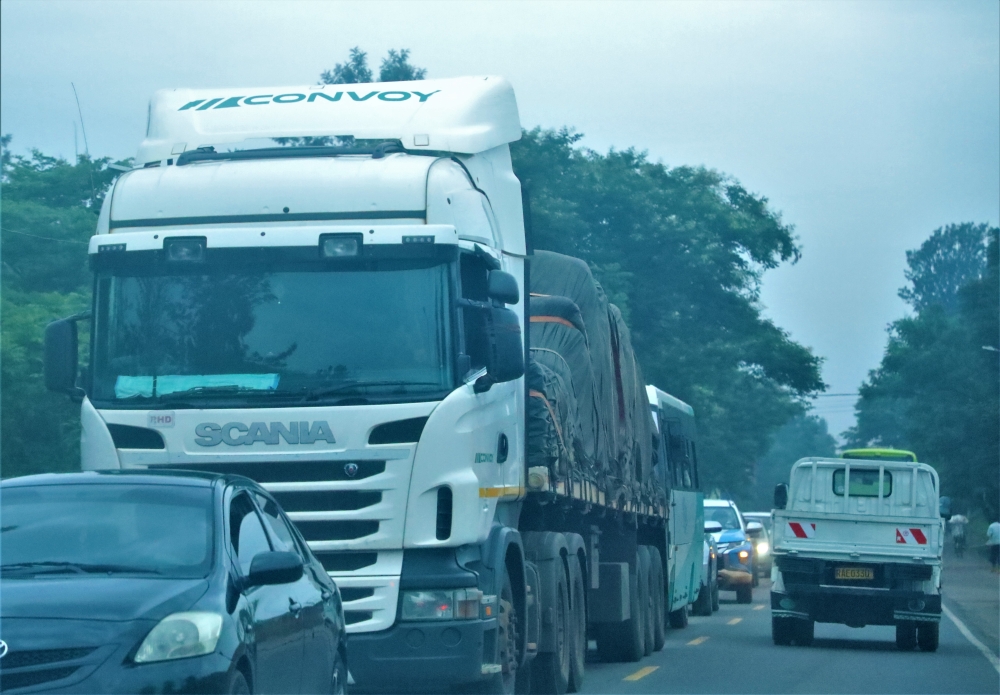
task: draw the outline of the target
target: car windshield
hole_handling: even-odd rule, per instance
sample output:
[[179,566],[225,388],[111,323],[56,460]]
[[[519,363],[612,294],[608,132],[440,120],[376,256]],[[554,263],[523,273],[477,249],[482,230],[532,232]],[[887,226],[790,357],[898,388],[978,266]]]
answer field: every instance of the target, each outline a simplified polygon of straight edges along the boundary
[[724,507],[705,507],[705,520],[715,521],[721,524],[724,530],[742,529],[736,511],[731,507],[728,506]]
[[214,515],[212,490],[208,488],[167,485],[79,484],[7,487],[0,489],[2,560],[3,578],[49,574],[128,574],[182,578],[206,577],[212,565]]
[[108,407],[198,407],[208,401],[214,405],[253,406],[293,405],[311,401],[409,401],[439,399],[452,389],[449,265],[434,259],[386,259],[333,264],[274,255],[265,260],[209,252],[206,262],[187,265],[127,262],[100,275],[97,283],[95,355],[91,399]]

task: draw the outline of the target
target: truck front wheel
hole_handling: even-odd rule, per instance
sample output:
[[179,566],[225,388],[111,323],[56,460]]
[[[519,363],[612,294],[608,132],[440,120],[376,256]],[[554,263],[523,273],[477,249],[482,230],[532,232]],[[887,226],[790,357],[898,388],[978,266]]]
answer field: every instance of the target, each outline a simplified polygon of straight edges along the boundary
[[910,621],[905,621],[896,624],[896,633],[895,633],[897,648],[904,651],[911,651],[916,647],[917,641],[917,632],[916,625]]
[[917,628],[917,642],[921,651],[930,652],[936,651],[939,645],[939,622],[921,622]]

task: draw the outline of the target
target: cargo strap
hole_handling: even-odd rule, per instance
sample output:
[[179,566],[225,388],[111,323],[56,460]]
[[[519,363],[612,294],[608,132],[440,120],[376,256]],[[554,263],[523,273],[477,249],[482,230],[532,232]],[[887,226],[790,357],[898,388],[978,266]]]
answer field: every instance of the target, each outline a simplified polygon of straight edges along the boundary
[[574,329],[575,331],[580,329],[570,321],[560,317],[550,316],[530,316],[530,323],[558,323]]
[[533,389],[529,391],[529,396],[541,399],[548,411],[552,419],[561,444],[563,448],[568,454],[569,450],[566,446],[558,418],[554,410],[549,401],[543,393]]

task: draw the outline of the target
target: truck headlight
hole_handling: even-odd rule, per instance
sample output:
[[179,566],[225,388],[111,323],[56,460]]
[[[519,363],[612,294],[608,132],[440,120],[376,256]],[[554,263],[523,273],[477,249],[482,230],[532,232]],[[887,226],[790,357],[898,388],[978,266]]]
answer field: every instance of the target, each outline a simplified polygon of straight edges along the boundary
[[443,591],[436,590],[422,591],[401,591],[401,619],[410,621],[464,619],[475,619],[480,617],[480,605],[483,595],[478,589],[462,589]]
[[142,643],[133,660],[137,663],[149,663],[201,655],[213,652],[221,634],[222,616],[216,613],[204,612],[179,612],[164,618],[151,630]]

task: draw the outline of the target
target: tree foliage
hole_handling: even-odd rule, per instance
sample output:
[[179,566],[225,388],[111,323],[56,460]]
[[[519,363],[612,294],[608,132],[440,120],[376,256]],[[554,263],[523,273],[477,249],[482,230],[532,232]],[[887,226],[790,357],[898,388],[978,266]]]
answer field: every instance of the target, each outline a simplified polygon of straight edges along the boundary
[[771,433],[805,409],[800,397],[826,388],[820,379],[820,360],[762,315],[759,299],[762,272],[799,257],[793,230],[769,206],[766,198],[748,192],[736,180],[705,168],[667,167],[632,149],[601,154],[579,147],[580,136],[568,130],[548,131],[535,128],[511,146],[515,172],[530,196],[533,245],[587,259],[614,302],[623,307],[646,380],[692,404],[698,417],[702,479],[711,488],[738,491],[752,480],[754,462],[768,449]]
[[938,304],[950,312],[958,309],[960,289],[970,282],[981,277],[987,267],[987,247],[990,228],[988,224],[974,224],[969,222],[937,228],[919,249],[905,252],[908,266],[904,276],[912,284],[899,290],[899,296],[906,301],[918,312]]
[[[374,82],[372,70],[368,67],[367,53],[362,51],[357,46],[350,50],[348,59],[343,63],[337,63],[334,68],[321,73],[320,84],[343,84],[370,83]],[[390,48],[386,57],[382,61],[380,67],[378,81],[385,82],[420,80],[425,78],[426,70],[411,65],[409,61],[410,50],[406,49],[395,50]]]
[[[917,313],[890,325],[888,343],[881,363],[862,385],[856,406],[857,425],[846,433],[851,446],[881,445],[908,449],[936,467],[941,477],[943,493],[951,495],[961,508],[978,508],[994,519],[1000,505],[1000,355],[995,351],[1000,337],[1000,277],[998,273],[998,229],[983,225],[961,224],[937,230],[919,249],[908,253],[910,291]],[[957,236],[990,239],[985,253],[980,256],[973,240],[962,247],[952,241]],[[942,249],[965,257],[961,262],[937,263],[948,256]],[[944,281],[936,277],[939,273],[949,275]]]
[[803,414],[794,418],[775,432],[770,441],[770,445],[767,451],[756,463],[752,490],[743,495],[743,501],[747,506],[746,511],[753,509],[768,510],[772,508],[774,487],[779,483],[788,483],[791,466],[800,459],[811,456],[832,457],[836,455],[836,441],[829,433],[825,420],[813,414]]
[[80,312],[89,306],[90,282],[86,250],[104,194],[117,172],[108,169],[109,158],[94,160],[82,155],[74,164],[33,151],[30,157],[13,156],[9,149],[10,135],[3,136],[2,162],[3,210],[2,231],[3,259],[0,285],[2,289],[0,363],[2,386],[0,397],[2,449],[0,453],[0,470],[4,477],[39,471],[73,470],[79,468],[79,408],[64,396],[46,392],[42,378],[42,338],[45,325],[54,319]]

